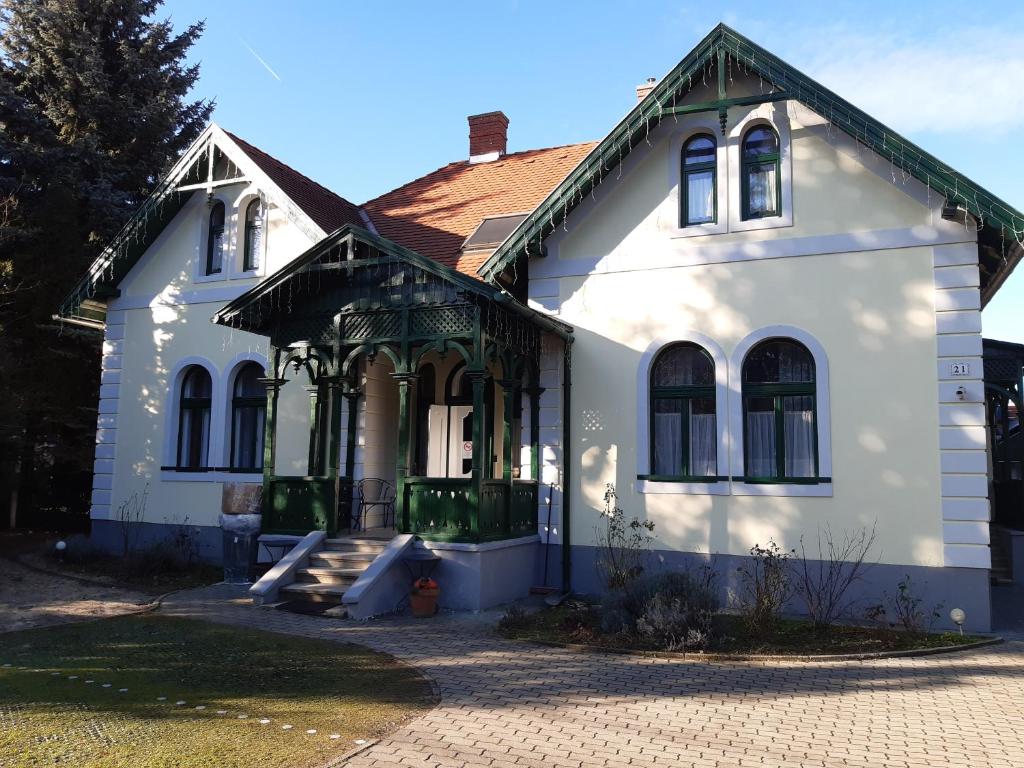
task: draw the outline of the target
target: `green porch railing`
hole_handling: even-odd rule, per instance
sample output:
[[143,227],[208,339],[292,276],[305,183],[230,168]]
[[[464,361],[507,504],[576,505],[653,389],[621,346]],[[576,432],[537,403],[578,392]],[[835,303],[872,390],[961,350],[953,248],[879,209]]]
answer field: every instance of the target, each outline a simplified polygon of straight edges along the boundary
[[269,533],[304,535],[310,531],[323,530],[331,534],[348,529],[350,525],[352,494],[352,482],[349,478],[328,477],[272,476],[264,490],[263,531]]
[[405,482],[406,531],[430,540],[472,542],[493,541],[529,535],[536,532],[538,489],[535,481],[482,480],[478,508],[474,509],[471,499],[472,481],[467,478],[439,478],[409,477]]

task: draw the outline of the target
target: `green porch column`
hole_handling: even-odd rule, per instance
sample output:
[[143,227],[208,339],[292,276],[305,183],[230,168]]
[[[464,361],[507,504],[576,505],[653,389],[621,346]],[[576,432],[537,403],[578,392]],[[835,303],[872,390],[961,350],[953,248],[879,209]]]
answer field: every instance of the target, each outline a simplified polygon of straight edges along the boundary
[[540,397],[544,389],[538,386],[532,386],[523,390],[530,396],[530,473],[531,479],[540,485],[540,464],[539,435]]
[[486,371],[468,371],[463,375],[470,376],[473,398],[473,446],[471,470],[471,484],[469,497],[470,515],[470,535],[479,541],[480,531],[479,519],[485,463],[488,459],[485,436],[486,432],[484,421],[486,414],[485,394],[488,375]]
[[521,382],[511,379],[503,379],[498,382],[503,389],[503,402],[502,473],[503,480],[511,482],[513,461],[512,450],[513,438],[512,431],[514,420],[514,413],[515,397]]
[[272,515],[272,478],[274,474],[276,449],[276,437],[277,407],[280,388],[285,384],[286,380],[273,377],[259,379],[266,389],[267,395],[264,430],[263,479],[262,512],[264,516],[262,526],[266,528]]
[[310,398],[309,444],[307,474],[311,476],[317,476],[323,474],[321,470],[321,453],[320,394],[320,385],[303,385]]
[[418,378],[418,374],[404,373],[393,373],[392,378],[396,380],[399,390],[399,404],[398,443],[396,461],[396,516],[401,522],[401,532],[408,532],[410,528],[410,520],[405,495],[405,481],[409,474],[412,413],[411,408],[412,401],[410,389]]
[[499,381],[503,391],[502,479],[508,486],[505,493],[503,517],[504,536],[510,536],[513,501],[512,447],[513,443],[512,434],[515,398],[517,390],[522,384],[518,381],[511,379],[503,379]]
[[339,512],[345,508],[342,498],[344,491],[345,483],[339,481],[340,442],[342,391],[342,383],[335,378],[330,378],[326,383],[328,419],[326,454],[324,474],[333,479],[334,500],[333,508],[328,519],[328,535],[335,535],[339,529],[341,522]]
[[346,437],[345,462],[344,476],[349,484],[349,518],[346,527],[351,527],[351,506],[354,481],[354,470],[357,435],[358,407],[358,400],[361,394],[360,390],[348,385],[344,390],[343,395],[347,402],[348,413]]

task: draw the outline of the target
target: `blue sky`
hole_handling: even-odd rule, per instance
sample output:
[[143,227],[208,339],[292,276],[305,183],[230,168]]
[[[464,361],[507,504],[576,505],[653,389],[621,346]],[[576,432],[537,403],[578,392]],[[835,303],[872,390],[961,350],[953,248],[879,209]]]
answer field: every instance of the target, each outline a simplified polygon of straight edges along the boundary
[[[509,151],[600,139],[633,104],[635,84],[668,71],[719,21],[724,21],[900,132],[1019,209],[1024,209],[1024,52],[1017,32],[1024,24],[1024,7],[1018,2],[804,2],[639,2],[596,0],[584,3],[495,0],[491,2],[365,2],[297,0],[285,4],[256,0],[167,0],[163,10],[179,26],[205,17],[208,28],[191,56],[203,65],[197,95],[217,99],[215,121],[357,203],[467,154],[466,115],[500,109],[510,117]],[[984,312],[984,335],[1024,342],[1024,270],[1022,266]]]

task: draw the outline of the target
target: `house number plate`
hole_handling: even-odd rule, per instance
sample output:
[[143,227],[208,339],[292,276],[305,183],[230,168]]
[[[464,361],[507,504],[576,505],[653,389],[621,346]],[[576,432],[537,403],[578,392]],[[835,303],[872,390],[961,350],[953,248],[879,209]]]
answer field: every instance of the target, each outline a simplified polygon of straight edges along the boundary
[[950,365],[950,376],[963,377],[970,376],[970,364],[967,362],[952,362]]

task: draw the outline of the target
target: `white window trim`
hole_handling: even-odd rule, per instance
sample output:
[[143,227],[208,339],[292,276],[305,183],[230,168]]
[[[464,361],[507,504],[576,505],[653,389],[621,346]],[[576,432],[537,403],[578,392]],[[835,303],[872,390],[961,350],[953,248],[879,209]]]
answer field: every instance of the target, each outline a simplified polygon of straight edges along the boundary
[[[215,426],[223,423],[223,411],[222,382],[216,366],[209,359],[199,356],[188,356],[178,361],[168,378],[168,398],[166,412],[163,467],[177,467],[177,457],[181,389],[186,369],[191,366],[197,365],[206,369],[211,378],[211,411],[207,463],[216,466],[210,463],[223,454],[223,431]],[[212,472],[182,472],[170,470],[161,470],[161,479],[170,476],[178,480],[189,478],[200,480],[211,480]]]
[[[751,349],[760,342],[774,338],[791,338],[803,344],[812,355],[815,365],[816,406],[819,476],[832,479],[829,366],[824,347],[809,333],[795,326],[774,325],[758,329],[746,336],[735,348],[730,359],[729,372],[730,407],[729,426],[733,438],[731,446],[731,464],[737,476],[742,478],[745,473],[743,449],[744,443],[742,384],[743,362]],[[758,496],[829,497],[833,495],[832,481],[813,484],[780,483],[776,484],[747,483],[735,478],[732,482],[733,495]]]
[[[728,165],[730,177],[736,180],[729,187],[729,205],[728,212],[730,232],[763,230],[794,226],[792,179],[792,151],[790,121],[785,102],[772,102],[759,105],[750,110],[731,127],[728,137]],[[780,207],[780,216],[743,220],[741,144],[744,135],[757,124],[763,124],[773,129],[779,137]]]
[[222,379],[222,390],[216,394],[224,405],[222,417],[222,422],[218,422],[222,435],[221,451],[218,463],[214,466],[225,467],[230,467],[231,454],[232,427],[234,387],[236,378],[244,365],[250,362],[254,362],[260,365],[264,370],[264,376],[268,365],[266,356],[252,352],[244,352],[234,357],[224,368],[227,373]]
[[[671,237],[688,237],[726,233],[729,228],[729,183],[727,139],[721,135],[721,130],[716,117],[702,116],[687,119],[681,128],[672,133],[669,139],[672,162],[669,171],[669,199],[675,214],[675,221],[665,228]],[[696,134],[710,134],[716,143],[715,183],[716,187],[717,221],[713,223],[697,224],[682,227],[681,190],[683,181],[682,164],[682,149],[686,142]]]
[[[199,206],[202,214],[199,218],[197,256],[193,273],[193,283],[205,283],[226,281],[232,268],[232,223],[234,216],[232,202],[223,192],[219,193],[215,192],[210,198],[200,198]],[[207,247],[211,207],[216,202],[224,203],[225,210],[225,241],[221,273],[206,275]]]
[[[229,279],[245,279],[263,276],[266,272],[268,220],[269,210],[269,201],[254,187],[247,187],[238,197],[234,203],[234,212],[233,219],[235,223],[232,239],[232,256],[229,275]],[[263,220],[262,235],[260,244],[259,267],[253,270],[243,270],[245,254],[245,219],[247,207],[255,199],[261,199],[263,210]]]
[[[685,330],[652,341],[641,356],[637,371],[637,452],[636,459],[637,475],[650,475],[650,379],[651,367],[658,353],[666,346],[687,342],[699,345],[711,355],[715,366],[715,392],[717,439],[717,470],[719,476],[728,477],[730,473],[729,401],[728,372],[727,358],[719,345],[708,337],[695,331]],[[662,493],[705,495],[729,495],[729,481],[708,482],[660,482],[637,478],[636,492],[649,494]]]

